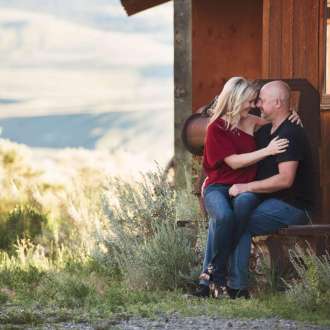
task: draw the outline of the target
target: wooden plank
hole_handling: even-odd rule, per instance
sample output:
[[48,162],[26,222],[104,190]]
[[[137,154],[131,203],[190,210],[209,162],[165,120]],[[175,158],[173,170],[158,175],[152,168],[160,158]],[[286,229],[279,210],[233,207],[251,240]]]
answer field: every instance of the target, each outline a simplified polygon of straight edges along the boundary
[[[315,88],[319,90],[319,81],[318,77],[319,71],[319,14],[319,1],[312,0],[308,0],[308,4],[306,14],[306,20],[309,24],[306,24],[306,32],[308,36],[306,43],[307,48],[306,57],[306,66],[307,70],[306,79],[308,79]],[[317,47],[314,46],[317,45]]]
[[295,77],[305,78],[309,80],[315,88],[319,89],[319,68],[318,64],[319,58],[319,2],[314,0],[295,0],[294,5],[294,24],[293,28],[294,38],[294,52],[293,75]]
[[181,138],[181,134],[185,120],[192,112],[192,57],[191,34],[191,22],[192,4],[190,0],[174,0],[174,90],[174,107],[175,111],[174,115],[175,153],[175,183],[177,190],[186,187],[186,171],[187,173],[187,177],[191,177],[191,155],[185,148]]
[[320,236],[329,235],[330,237],[330,225],[298,225],[294,226],[290,226],[286,228],[283,228],[279,229],[278,233],[282,235],[297,236]]
[[137,13],[153,7],[166,2],[171,1],[169,0],[121,0],[121,2],[126,11],[128,16],[129,16],[133,15]]
[[262,78],[265,79],[269,78],[270,74],[270,67],[269,69],[270,61],[270,55],[269,57],[270,49],[270,20],[271,0],[264,0],[263,5],[263,24],[262,45]]
[[263,26],[264,30],[263,45],[263,76],[266,78],[305,78],[309,80],[315,88],[319,88],[319,28],[320,0],[264,0],[264,13]]
[[282,22],[282,32],[281,30],[282,38],[281,56],[282,58],[281,77],[289,79],[293,77],[293,21],[295,13],[294,12],[294,0],[286,0],[285,15],[282,14],[283,19]]
[[301,78],[305,76],[305,66],[306,64],[304,60],[306,51],[306,47],[304,38],[305,34],[305,25],[308,23],[305,21],[306,17],[304,14],[305,8],[305,0],[301,0],[302,5],[301,7],[299,1],[295,0],[294,5],[294,13],[295,11],[293,31],[294,35],[293,46],[294,53],[293,72],[293,76]]
[[282,77],[282,62],[286,60],[286,58],[284,59],[280,55],[282,52],[282,31],[283,9],[283,0],[278,0],[276,1],[272,0],[270,8],[270,23],[269,44],[270,48],[269,53],[269,78],[277,78]]
[[326,14],[327,8],[326,1],[322,0],[319,0],[319,89],[321,96],[325,91],[325,82],[326,74],[325,76],[326,64],[326,36],[327,31],[326,26]]

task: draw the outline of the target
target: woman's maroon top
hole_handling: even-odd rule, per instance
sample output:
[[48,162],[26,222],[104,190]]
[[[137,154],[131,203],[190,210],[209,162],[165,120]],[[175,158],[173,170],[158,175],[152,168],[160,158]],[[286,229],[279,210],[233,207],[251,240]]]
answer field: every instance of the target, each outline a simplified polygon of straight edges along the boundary
[[210,125],[207,130],[204,150],[203,165],[207,177],[203,188],[205,189],[208,185],[216,183],[230,185],[237,183],[247,183],[255,180],[256,174],[256,164],[246,167],[234,170],[229,167],[224,161],[225,158],[233,154],[240,154],[252,152],[256,150],[256,144],[253,136],[239,129],[232,129],[226,128],[226,124],[224,120],[219,118]]

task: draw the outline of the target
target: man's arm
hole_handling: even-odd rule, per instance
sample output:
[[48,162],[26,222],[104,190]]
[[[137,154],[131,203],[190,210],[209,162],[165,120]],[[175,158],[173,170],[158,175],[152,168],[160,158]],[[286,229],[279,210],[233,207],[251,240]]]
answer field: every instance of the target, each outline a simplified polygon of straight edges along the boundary
[[282,162],[278,164],[279,172],[278,174],[271,177],[263,180],[255,181],[245,184],[235,184],[230,188],[229,193],[232,196],[236,196],[241,193],[245,192],[264,193],[270,193],[290,188],[294,181],[299,161],[288,161],[286,162]]

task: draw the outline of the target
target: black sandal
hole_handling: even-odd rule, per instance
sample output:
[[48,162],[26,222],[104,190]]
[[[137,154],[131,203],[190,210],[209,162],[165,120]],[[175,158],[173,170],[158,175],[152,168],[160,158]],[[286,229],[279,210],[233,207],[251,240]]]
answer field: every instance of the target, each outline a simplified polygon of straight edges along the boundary
[[213,264],[209,264],[207,270],[201,273],[201,275],[199,277],[200,280],[209,281],[207,282],[213,281],[213,276],[214,268]]

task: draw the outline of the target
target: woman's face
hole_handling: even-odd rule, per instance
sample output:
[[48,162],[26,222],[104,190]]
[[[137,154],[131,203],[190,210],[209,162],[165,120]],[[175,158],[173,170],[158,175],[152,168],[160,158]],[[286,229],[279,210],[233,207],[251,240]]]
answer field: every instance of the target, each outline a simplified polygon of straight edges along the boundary
[[247,117],[248,114],[252,107],[255,107],[255,98],[254,96],[250,96],[248,99],[243,102],[242,107],[240,113],[241,117]]

